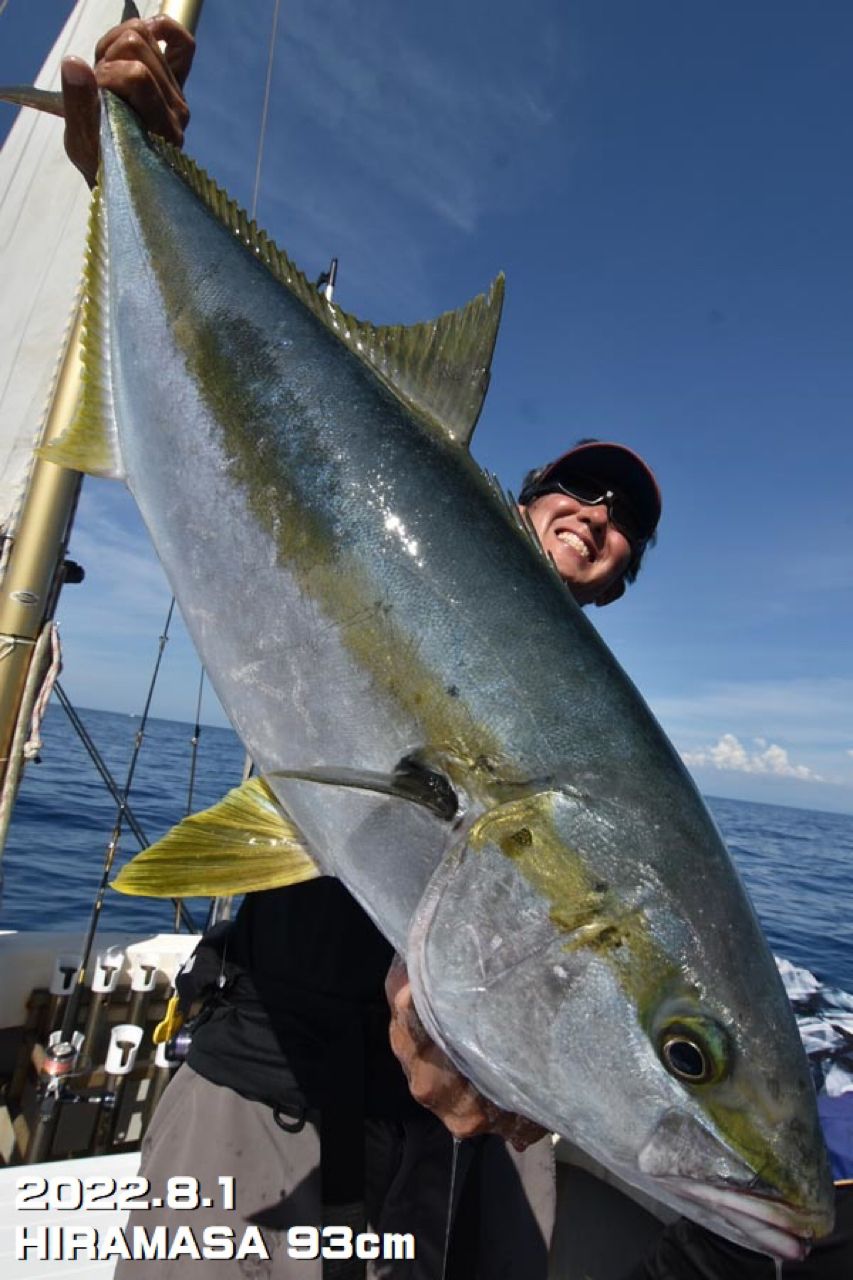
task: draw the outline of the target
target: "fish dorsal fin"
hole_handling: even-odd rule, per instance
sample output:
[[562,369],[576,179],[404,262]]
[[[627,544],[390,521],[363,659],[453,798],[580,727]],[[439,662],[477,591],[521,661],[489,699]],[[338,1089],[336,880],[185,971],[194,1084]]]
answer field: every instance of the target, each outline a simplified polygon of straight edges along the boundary
[[160,138],[151,140],[165,160],[223,225],[233,232],[302,303],[381,379],[400,400],[459,444],[468,445],[481,410],[489,382],[489,372],[499,324],[504,292],[504,275],[497,276],[487,294],[480,295],[458,310],[444,313],[433,321],[407,326],[377,326],[359,320],[328,301],[249,215],[190,158]]
[[124,479],[125,473],[120,451],[110,375],[110,348],[108,302],[109,266],[107,230],[107,213],[100,186],[96,186],[91,200],[83,281],[81,356],[81,389],[74,416],[66,431],[53,442],[38,449],[37,454],[44,459],[62,466],[105,478]]
[[189,816],[124,866],[112,884],[113,889],[130,895],[158,897],[219,896],[277,888],[302,882],[320,875],[299,831],[282,810],[265,781],[254,777],[208,809]]

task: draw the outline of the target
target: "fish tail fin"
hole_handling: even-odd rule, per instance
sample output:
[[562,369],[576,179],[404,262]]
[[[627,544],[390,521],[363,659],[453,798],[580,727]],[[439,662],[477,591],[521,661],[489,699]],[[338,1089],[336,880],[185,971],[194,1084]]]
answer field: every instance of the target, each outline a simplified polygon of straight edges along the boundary
[[161,839],[133,858],[111,883],[111,887],[125,894],[156,897],[220,896],[277,888],[300,883],[321,874],[297,829],[281,808],[265,781],[255,777],[229,793],[213,807],[184,819]]
[[[152,141],[163,158],[209,210],[230,231],[237,235],[278,281],[292,293],[404,404],[459,446],[468,447],[485,398],[504,297],[504,276],[499,273],[486,294],[477,296],[466,305],[426,323],[404,326],[375,326],[342,311],[318,290],[235,201],[183,152],[156,136]],[[113,98],[109,110],[122,111],[122,106]]]
[[30,86],[13,85],[11,86],[0,86],[0,100],[19,106],[25,106],[61,117],[65,115],[62,91],[52,91],[40,90]]
[[110,372],[110,335],[107,305],[109,265],[105,203],[98,185],[92,195],[83,282],[81,361],[81,390],[74,416],[66,431],[54,441],[36,451],[41,458],[61,466],[105,478],[124,480],[125,471],[120,451]]

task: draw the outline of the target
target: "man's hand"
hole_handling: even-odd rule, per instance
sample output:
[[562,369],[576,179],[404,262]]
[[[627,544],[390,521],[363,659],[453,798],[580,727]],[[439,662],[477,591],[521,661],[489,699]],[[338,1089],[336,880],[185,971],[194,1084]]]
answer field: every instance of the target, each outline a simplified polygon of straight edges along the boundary
[[485,1133],[496,1134],[507,1139],[519,1152],[546,1135],[546,1130],[520,1116],[502,1110],[482,1096],[456,1069],[445,1054],[428,1036],[415,1010],[405,964],[396,956],[386,979],[385,988],[392,1015],[390,1030],[391,1047],[400,1062],[408,1080],[411,1093],[419,1103],[435,1113],[455,1138],[463,1139]]
[[67,154],[91,186],[96,180],[99,152],[99,89],[109,89],[125,100],[138,113],[146,128],[178,146],[182,145],[190,112],[181,90],[193,61],[195,45],[192,35],[181,25],[169,17],[158,16],[146,20],[133,19],[110,30],[96,45],[94,67],[75,57],[64,58],[62,65],[62,85],[66,119],[65,144]]

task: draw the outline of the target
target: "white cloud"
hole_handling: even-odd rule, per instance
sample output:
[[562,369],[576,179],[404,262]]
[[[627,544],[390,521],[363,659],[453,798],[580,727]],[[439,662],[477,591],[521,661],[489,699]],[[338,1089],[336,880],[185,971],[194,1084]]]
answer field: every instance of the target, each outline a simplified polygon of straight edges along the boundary
[[850,725],[853,720],[853,679],[847,676],[827,675],[760,681],[724,681],[693,688],[680,694],[651,694],[648,701],[671,737],[693,747],[728,732],[758,744],[759,737],[768,742],[780,739],[801,749],[847,751],[850,741]]
[[724,733],[715,745],[681,753],[687,766],[700,767],[712,767],[721,771],[734,771],[752,774],[762,774],[820,782],[826,781],[808,766],[791,762],[785,749],[777,744],[769,744],[762,738],[753,739],[754,750],[749,751],[736,736],[730,733]]

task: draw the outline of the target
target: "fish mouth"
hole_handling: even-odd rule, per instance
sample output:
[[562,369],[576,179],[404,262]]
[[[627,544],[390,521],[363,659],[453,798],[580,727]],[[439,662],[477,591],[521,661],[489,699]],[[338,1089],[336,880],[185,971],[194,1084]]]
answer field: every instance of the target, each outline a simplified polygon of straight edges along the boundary
[[674,1110],[664,1113],[640,1153],[639,1167],[654,1187],[653,1193],[716,1233],[745,1247],[784,1261],[802,1260],[807,1254],[815,1238],[828,1234],[832,1227],[831,1198],[805,1193],[806,1205],[792,1201],[764,1179],[736,1153],[693,1116]]
[[710,1210],[708,1218],[703,1224],[737,1243],[783,1261],[801,1261],[806,1257],[816,1238],[826,1234],[832,1227],[826,1215],[796,1209],[782,1201],[743,1189],[736,1189],[712,1183],[698,1183],[686,1178],[661,1178],[655,1179],[680,1199]]

